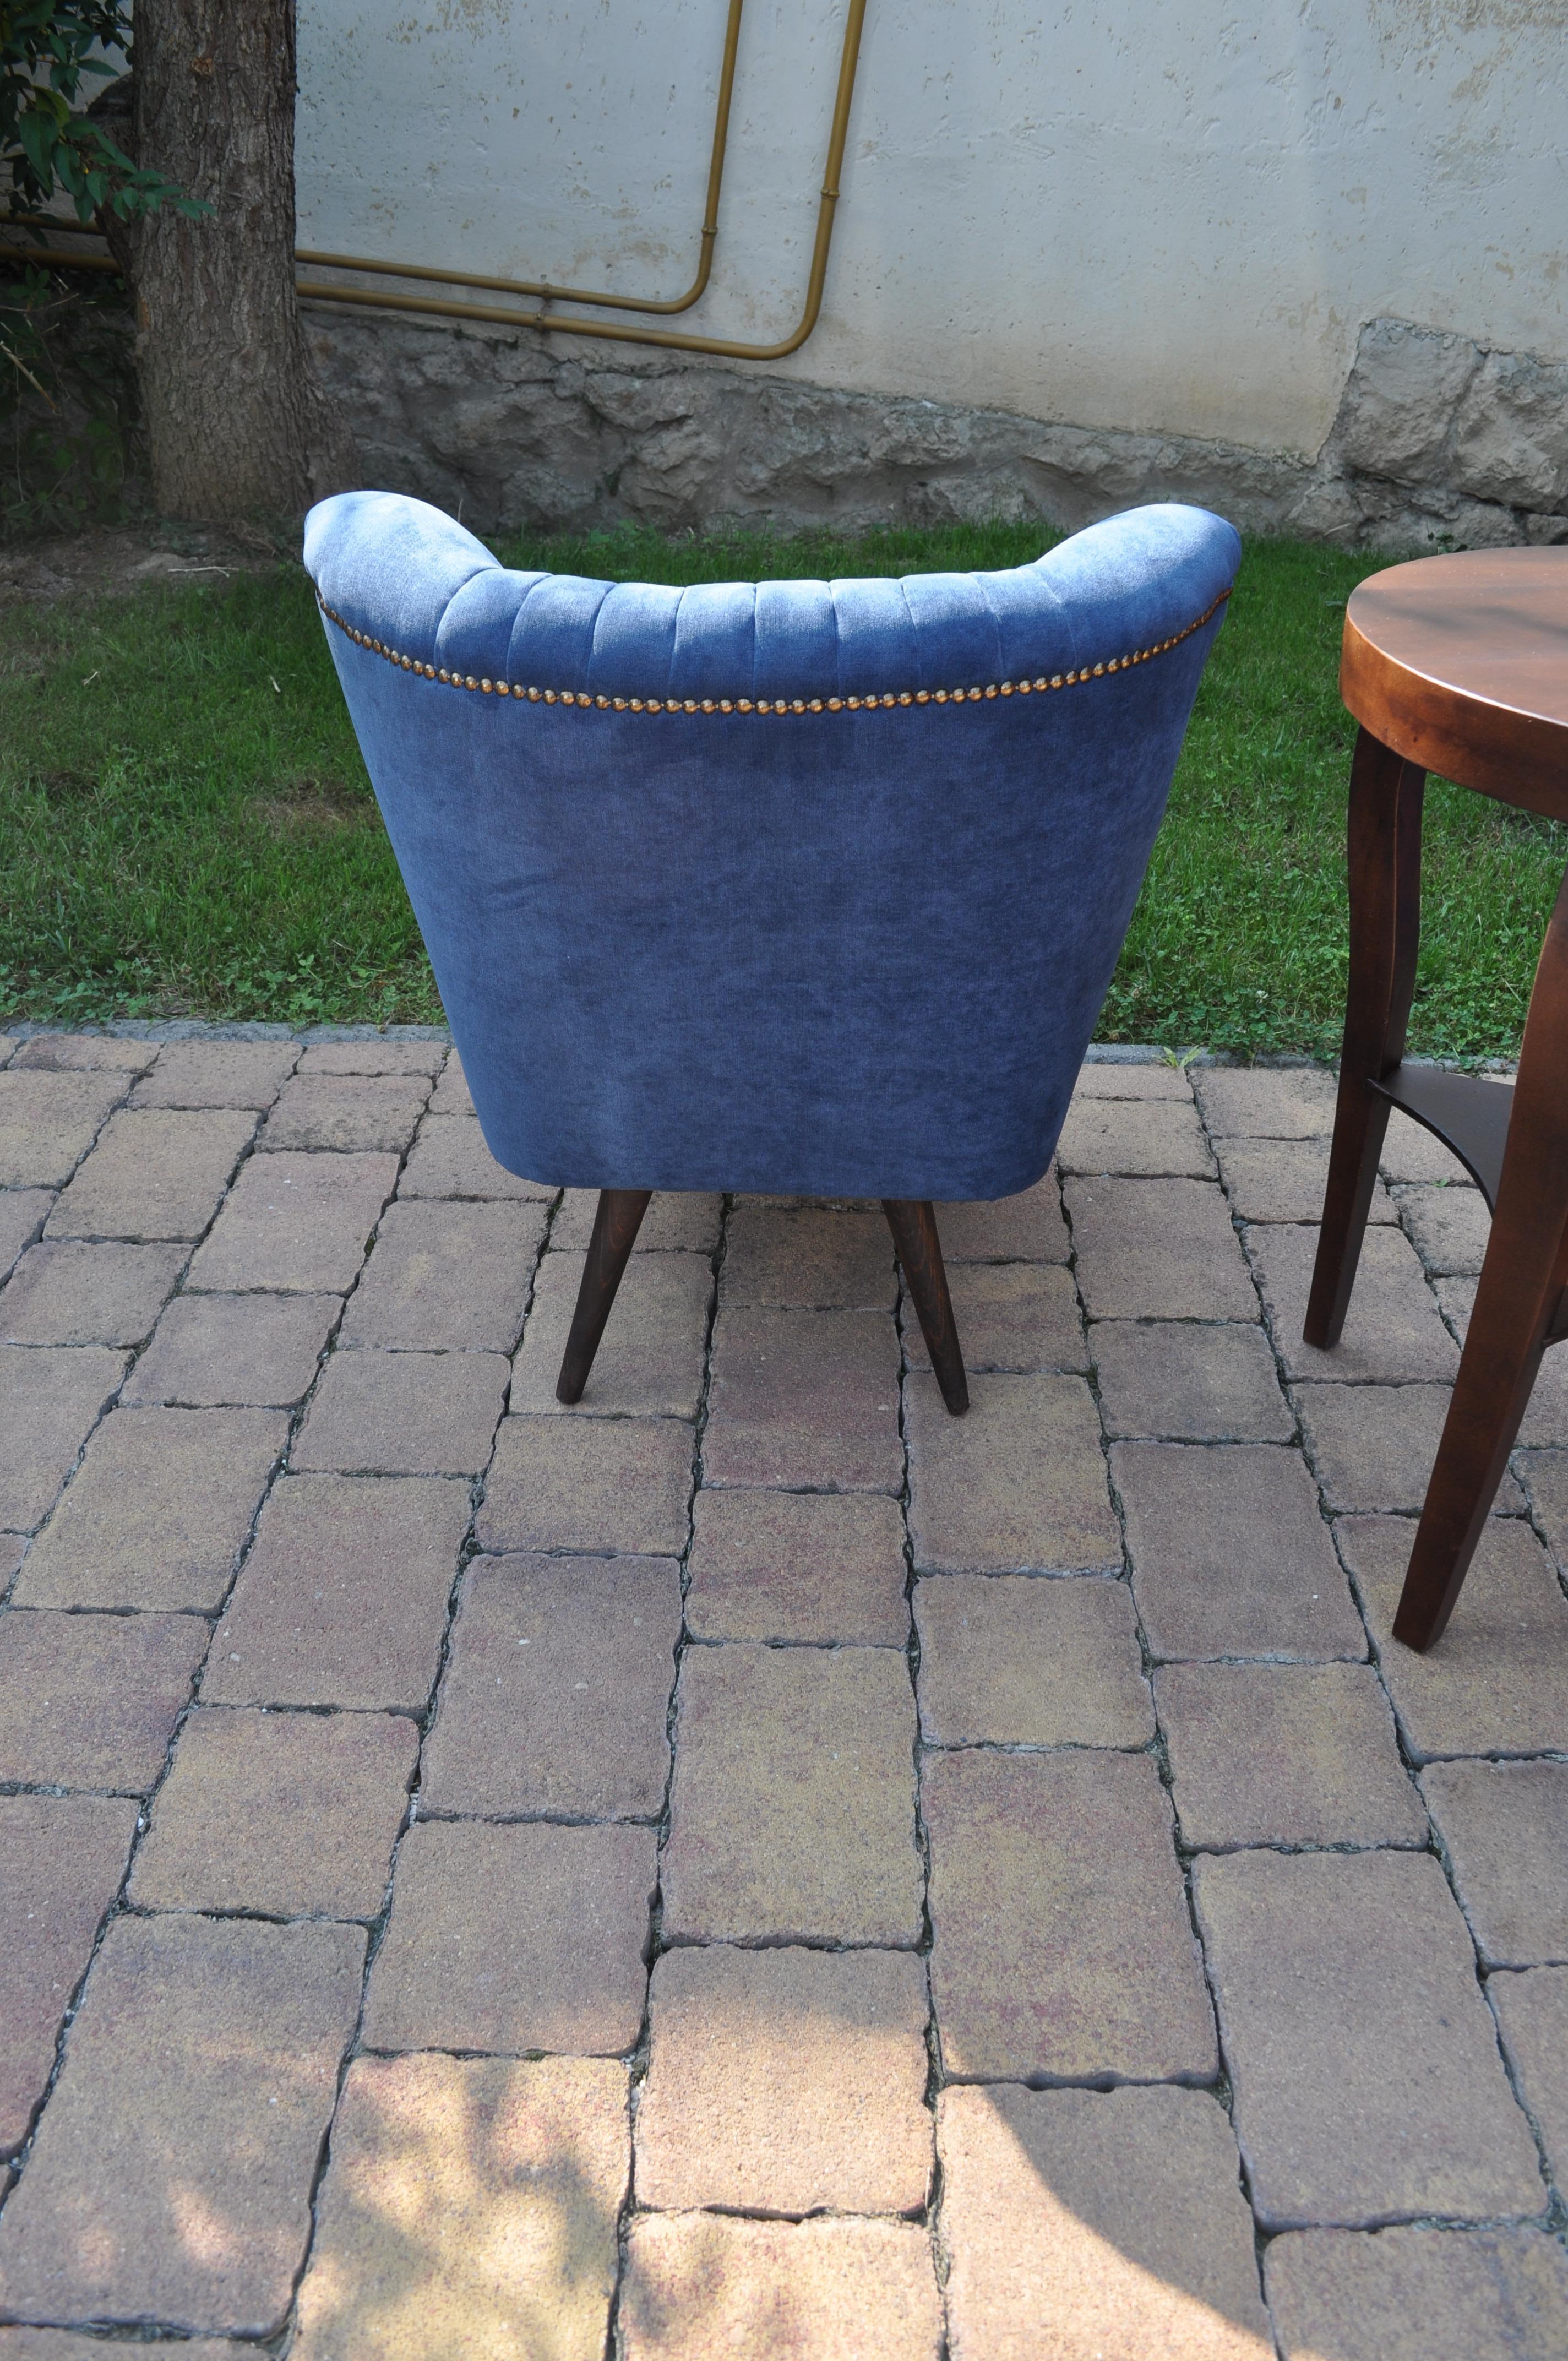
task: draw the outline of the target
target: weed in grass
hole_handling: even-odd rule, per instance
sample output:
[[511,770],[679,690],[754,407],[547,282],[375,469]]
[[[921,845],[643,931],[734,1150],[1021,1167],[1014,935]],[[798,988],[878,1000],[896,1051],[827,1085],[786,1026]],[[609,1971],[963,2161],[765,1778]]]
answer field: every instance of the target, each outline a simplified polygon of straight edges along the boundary
[[[307,582],[291,564],[270,574],[8,615],[0,669],[0,1011],[65,1024],[181,1013],[285,1021],[440,1021],[440,1005],[340,697]],[[1310,544],[1258,541],[1248,545],[1228,620],[1206,674],[1149,874],[1099,1028],[1102,1038],[1332,1055],[1338,1046],[1345,964],[1344,810],[1354,728],[1337,698],[1338,644],[1348,591],[1377,563]],[[1411,1048],[1470,1059],[1516,1049],[1539,945],[1568,855],[1568,831],[1435,782],[1428,794],[1424,926]],[[1030,561],[1050,538],[1036,525],[998,524],[777,539],[762,533],[667,539],[644,529],[505,541],[497,553],[514,565],[664,582],[1001,566]]]

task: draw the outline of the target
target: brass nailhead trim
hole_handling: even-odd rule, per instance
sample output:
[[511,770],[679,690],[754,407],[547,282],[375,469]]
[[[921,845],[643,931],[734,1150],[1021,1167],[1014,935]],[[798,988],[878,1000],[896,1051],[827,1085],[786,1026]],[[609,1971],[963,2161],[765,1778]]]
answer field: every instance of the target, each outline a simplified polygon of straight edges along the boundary
[[957,688],[803,699],[628,698],[474,678],[411,658],[356,630],[317,595],[322,612],[356,643],[402,669],[443,684],[472,691],[584,708],[652,714],[665,712],[777,715],[884,709],[932,703],[945,705],[1062,690],[1143,663],[1175,648],[1210,621],[1232,593],[1227,587],[1197,619],[1177,633],[1151,646],[1065,674]]

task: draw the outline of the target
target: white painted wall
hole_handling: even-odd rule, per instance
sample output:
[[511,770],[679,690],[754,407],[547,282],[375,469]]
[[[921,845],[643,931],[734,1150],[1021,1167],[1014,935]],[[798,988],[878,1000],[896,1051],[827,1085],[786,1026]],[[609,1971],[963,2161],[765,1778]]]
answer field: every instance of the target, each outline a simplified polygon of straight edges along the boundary
[[[823,320],[802,352],[772,369],[822,384],[992,407],[1062,423],[1229,439],[1261,450],[1313,456],[1330,427],[1363,321],[1381,313],[1458,331],[1484,344],[1568,360],[1568,0],[871,0]],[[695,268],[726,0],[300,0],[299,187],[302,244],[671,295]],[[715,279],[701,304],[679,323],[722,335],[772,340],[794,326],[805,285],[838,66],[843,0],[747,0]]]

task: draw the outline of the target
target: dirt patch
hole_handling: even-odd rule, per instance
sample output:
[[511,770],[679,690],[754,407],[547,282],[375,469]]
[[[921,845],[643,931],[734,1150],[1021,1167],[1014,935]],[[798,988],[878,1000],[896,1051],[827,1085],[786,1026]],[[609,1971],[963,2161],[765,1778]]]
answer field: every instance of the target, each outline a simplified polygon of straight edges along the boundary
[[207,528],[98,528],[78,534],[0,544],[0,610],[17,604],[52,604],[63,599],[129,595],[154,583],[193,584],[220,590],[239,576],[266,574],[291,554],[264,532],[247,537]]

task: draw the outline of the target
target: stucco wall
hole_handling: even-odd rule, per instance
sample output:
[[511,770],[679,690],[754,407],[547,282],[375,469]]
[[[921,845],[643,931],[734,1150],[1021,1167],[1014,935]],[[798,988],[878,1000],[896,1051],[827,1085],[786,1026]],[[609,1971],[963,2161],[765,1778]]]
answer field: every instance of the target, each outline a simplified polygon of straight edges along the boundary
[[[887,394],[1118,435],[1218,445],[1298,468],[1323,450],[1368,321],[1397,320],[1555,365],[1568,362],[1568,0],[1081,0],[1033,9],[1022,0],[871,0],[827,295],[817,334],[769,377],[848,395]],[[725,0],[301,0],[301,241],[330,248],[674,293],[696,260]],[[797,316],[814,225],[844,14],[837,0],[747,0],[716,271],[707,296],[681,324],[760,340],[784,334]],[[554,355],[599,370],[608,348],[559,341]]]

